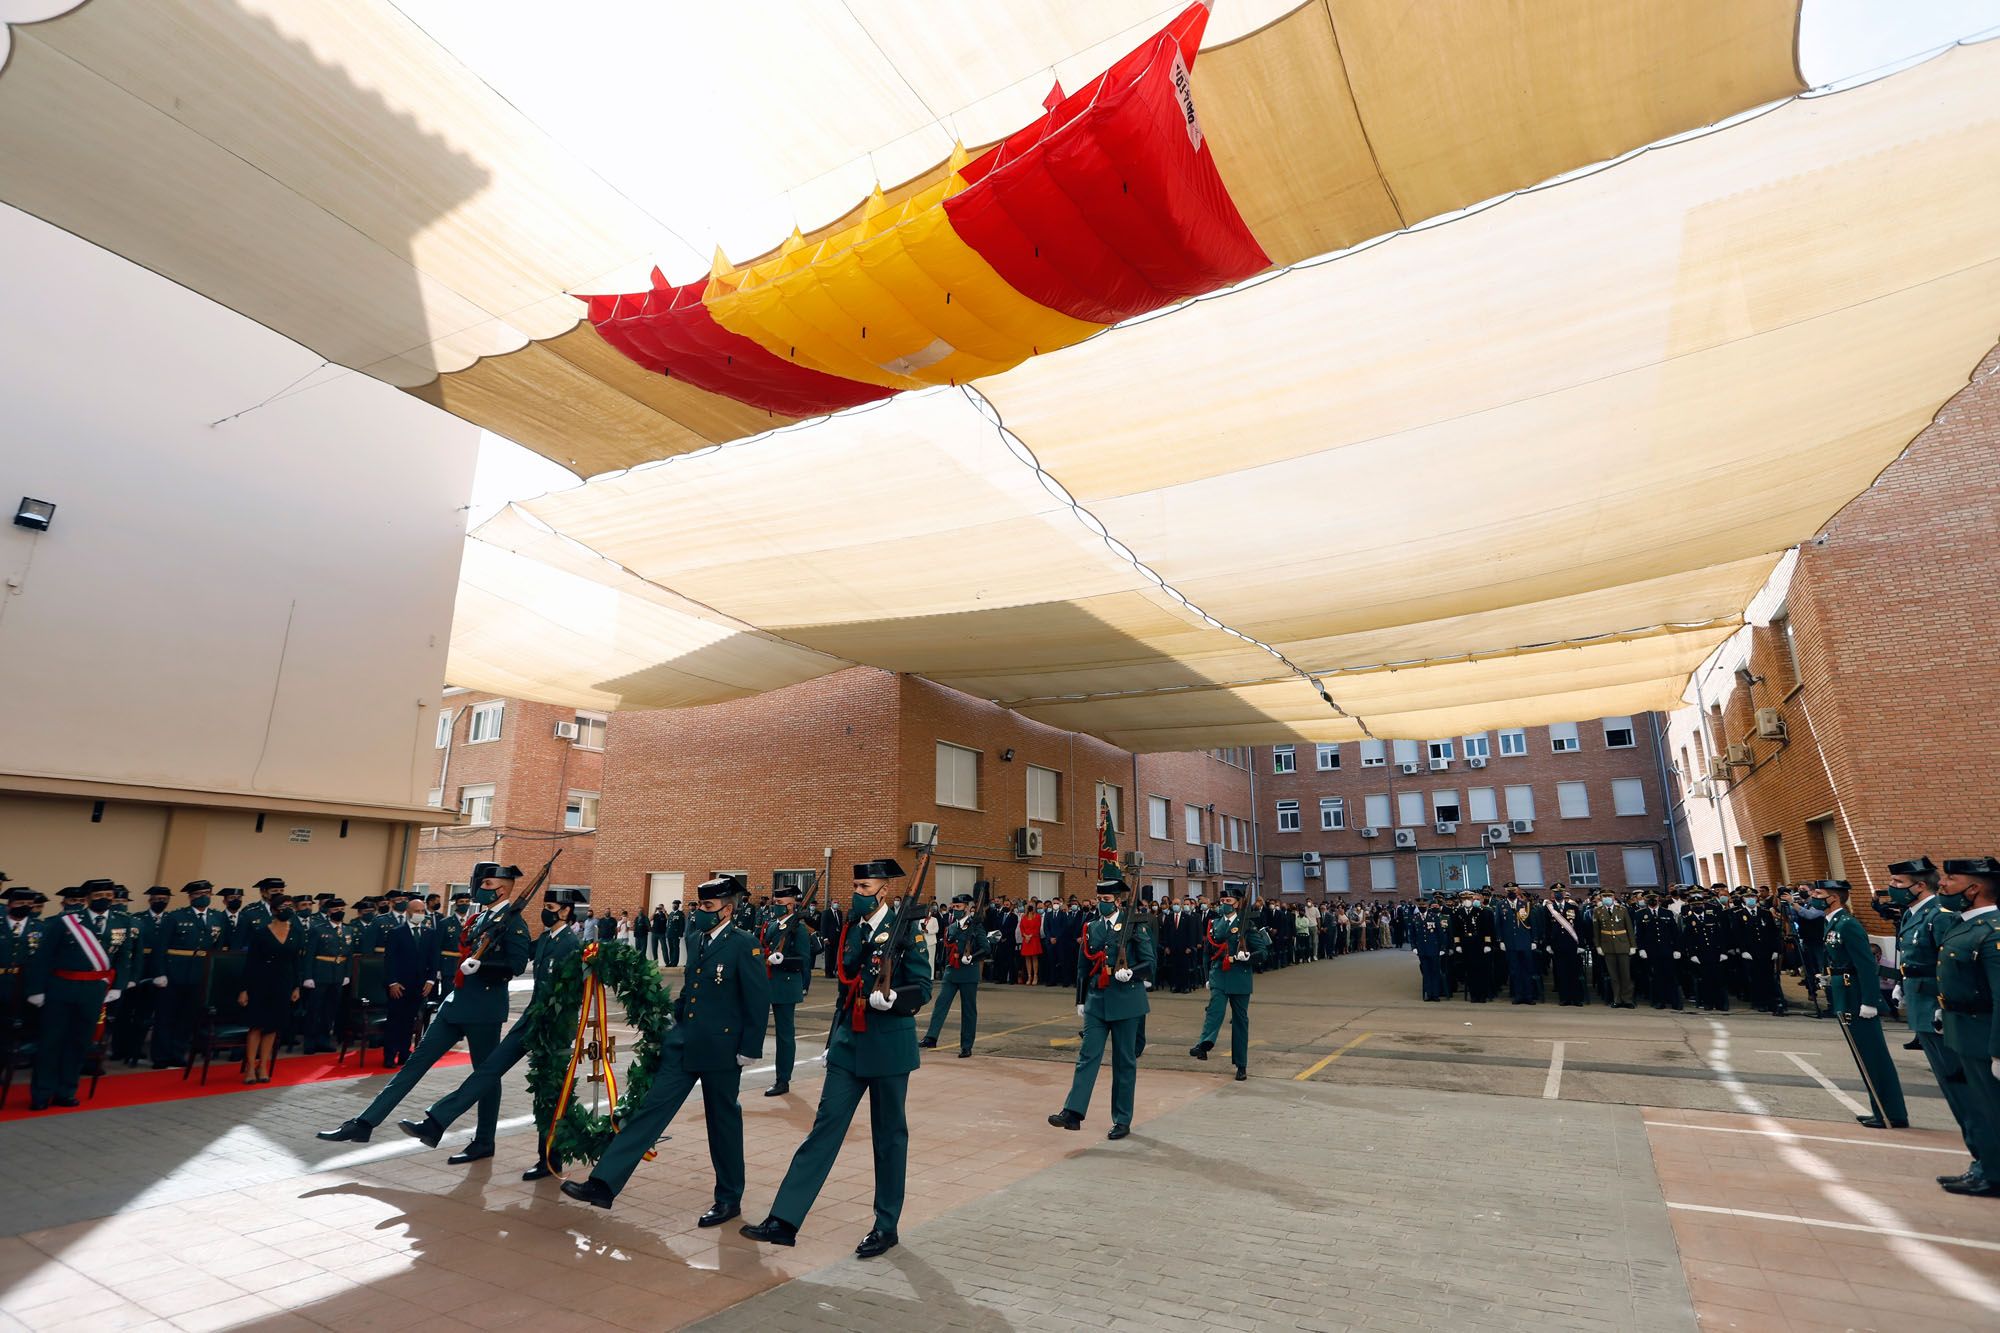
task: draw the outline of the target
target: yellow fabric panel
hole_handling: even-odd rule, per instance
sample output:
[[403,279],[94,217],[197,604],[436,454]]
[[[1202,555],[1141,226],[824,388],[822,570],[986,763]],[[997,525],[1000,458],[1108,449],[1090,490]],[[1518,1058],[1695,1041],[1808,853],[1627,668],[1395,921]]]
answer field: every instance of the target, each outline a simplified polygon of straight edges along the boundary
[[717,322],[779,356],[846,379],[904,389],[963,382],[1007,369],[1030,356],[1078,342],[1102,327],[1062,316],[1017,292],[956,234],[941,203],[963,185],[954,176],[815,246],[805,246],[711,282],[705,304]]

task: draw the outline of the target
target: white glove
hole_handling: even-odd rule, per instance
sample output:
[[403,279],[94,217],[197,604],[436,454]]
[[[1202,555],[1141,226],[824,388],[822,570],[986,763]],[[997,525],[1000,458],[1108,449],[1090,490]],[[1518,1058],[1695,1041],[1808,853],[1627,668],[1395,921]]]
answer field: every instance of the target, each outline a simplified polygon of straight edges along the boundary
[[1875,1019],[1878,1015],[1877,1007],[1865,1004],[1860,1006],[1858,1012],[1860,1018],[1867,1019]]
[[1147,981],[1141,984],[1148,991],[1153,990],[1153,984],[1151,981]]
[[1482,953],[1489,954],[1493,951],[1490,946],[1483,946]]
[[117,1001],[122,994],[122,990],[118,988],[110,988],[105,995],[105,1003],[109,1003]]
[[163,974],[152,979],[151,984],[157,988],[162,988],[168,985],[168,978]]
[[467,976],[475,975],[481,968],[481,959],[474,957],[468,957],[460,963],[460,971]]
[[1245,950],[1236,953],[1233,958],[1237,961],[1248,961],[1251,956],[1249,951]]
[[1674,951],[1672,956],[1675,960],[1679,960],[1682,956],[1681,951]]
[[35,994],[27,997],[27,1001],[31,1006],[40,1007],[44,1004],[45,994]]
[[1079,1018],[1085,1017],[1086,1009],[1086,1005],[1080,1004],[1075,1007]]
[[1131,981],[1133,977],[1133,971],[1129,968],[1120,968],[1115,970],[1113,974],[1114,978],[1118,982],[1123,983]]
[[1991,1070],[1995,1078],[2000,1078],[2000,1057],[1995,1057],[1991,1063]]
[[1770,956],[1770,957],[1774,962],[1780,958],[1780,954],[1774,951]]
[[1741,951],[1741,958],[1747,961],[1751,959],[1751,955],[1749,951]]
[[1647,951],[1643,949],[1637,951],[1637,956],[1642,959],[1648,958]]
[[752,1057],[738,1053],[735,1058],[739,1067],[748,1067],[752,1062]]
[[768,961],[772,966],[781,965],[784,961],[784,956],[782,952],[778,951],[772,951],[768,956]]
[[[1699,954],[1692,954],[1690,957],[1690,961],[1699,964],[1701,960]],[[1675,957],[1679,957],[1678,953]]]
[[347,976],[343,976],[341,979],[341,984],[344,988],[350,984],[351,978]]
[[870,993],[868,1002],[871,1007],[879,1011],[887,1011],[891,1009],[898,993],[891,989],[887,994],[877,991]]
[[312,979],[307,979],[302,982],[302,988],[309,990],[316,988],[316,982]]

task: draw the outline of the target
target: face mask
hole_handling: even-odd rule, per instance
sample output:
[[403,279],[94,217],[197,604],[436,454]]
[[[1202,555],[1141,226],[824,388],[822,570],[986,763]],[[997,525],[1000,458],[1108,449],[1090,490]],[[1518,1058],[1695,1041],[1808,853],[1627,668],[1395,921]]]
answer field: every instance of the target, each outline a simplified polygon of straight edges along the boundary
[[551,909],[543,909],[540,914],[541,923],[546,927],[553,926],[559,919],[559,912]]
[[190,903],[193,908],[197,910],[202,910],[207,908],[212,900],[209,895],[199,895],[190,899]]
[[1813,908],[1824,911],[1823,910],[1827,909],[1829,901],[1827,898],[1815,896],[1809,900]]
[[74,914],[82,914],[85,909],[85,905],[78,902],[72,901],[64,904],[62,910],[67,913]]
[[10,906],[8,910],[11,919],[23,919],[32,913],[32,907],[23,905]]
[[876,895],[857,890],[853,895],[851,901],[852,909],[856,912],[864,914],[872,913],[876,908],[878,900]]
[[1945,909],[1955,912],[1963,912],[1969,908],[1969,896],[1963,892],[1953,893],[1940,891],[1937,896],[1940,903]]
[[406,915],[406,921],[410,927],[414,929],[420,928],[424,925],[425,917],[423,913],[411,913]]
[[275,909],[274,914],[275,918],[282,921],[290,920],[294,914],[293,908],[288,907],[282,907]]
[[1915,893],[1911,889],[1894,886],[1890,886],[1886,891],[1886,897],[1891,905],[1898,908],[1906,907],[1915,899]]
[[1098,912],[1101,917],[1108,918],[1115,914],[1118,909],[1117,903],[1098,903]]
[[711,910],[697,908],[690,915],[692,927],[698,932],[706,932],[716,927],[721,920],[719,912]]
[[331,921],[338,924],[344,920],[345,912],[340,910],[336,910],[326,913]]
[[1601,907],[1607,909],[1615,905],[1615,899],[1607,896],[1600,900]]
[[95,914],[103,914],[109,911],[113,900],[108,899],[93,899],[89,901],[90,911]]

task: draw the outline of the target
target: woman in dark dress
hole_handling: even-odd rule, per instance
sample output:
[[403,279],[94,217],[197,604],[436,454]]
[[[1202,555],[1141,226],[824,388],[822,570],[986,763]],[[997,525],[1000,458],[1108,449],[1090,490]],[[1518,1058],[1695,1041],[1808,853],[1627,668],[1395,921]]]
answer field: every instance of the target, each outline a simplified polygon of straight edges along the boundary
[[237,998],[250,1031],[246,1037],[245,1084],[269,1083],[277,1035],[299,996],[302,971],[303,932],[298,929],[289,895],[279,893],[270,900],[272,919],[251,933],[244,968],[244,988]]

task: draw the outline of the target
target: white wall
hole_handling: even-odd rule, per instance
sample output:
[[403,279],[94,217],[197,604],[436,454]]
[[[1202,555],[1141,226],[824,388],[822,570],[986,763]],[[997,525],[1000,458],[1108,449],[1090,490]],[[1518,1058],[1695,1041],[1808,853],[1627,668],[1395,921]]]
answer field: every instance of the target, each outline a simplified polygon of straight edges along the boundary
[[[301,391],[215,427],[314,370],[320,358],[242,317],[14,210],[0,207],[0,575],[21,585],[0,588],[0,772],[369,803],[420,804],[438,702],[478,430],[359,374],[320,370]],[[10,523],[23,494],[58,503],[53,529],[38,537]]]

